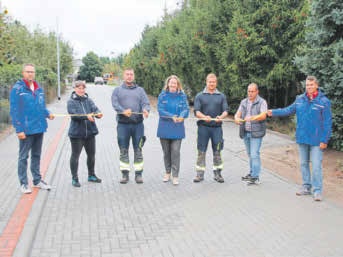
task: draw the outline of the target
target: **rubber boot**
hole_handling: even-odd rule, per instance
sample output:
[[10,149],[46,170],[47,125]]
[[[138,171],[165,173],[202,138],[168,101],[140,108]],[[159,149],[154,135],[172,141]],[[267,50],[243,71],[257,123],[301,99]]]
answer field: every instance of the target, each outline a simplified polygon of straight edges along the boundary
[[197,175],[196,176],[193,180],[193,182],[197,183],[203,181],[204,179],[204,171],[197,171]]
[[123,170],[122,173],[122,179],[120,181],[121,184],[127,184],[129,181],[129,171]]
[[224,180],[221,174],[221,170],[217,169],[219,170],[215,170],[213,171],[214,173],[214,180],[220,183],[223,183],[224,181]]
[[142,175],[142,171],[138,171],[140,172],[135,172],[135,180],[137,184],[142,184],[143,182]]

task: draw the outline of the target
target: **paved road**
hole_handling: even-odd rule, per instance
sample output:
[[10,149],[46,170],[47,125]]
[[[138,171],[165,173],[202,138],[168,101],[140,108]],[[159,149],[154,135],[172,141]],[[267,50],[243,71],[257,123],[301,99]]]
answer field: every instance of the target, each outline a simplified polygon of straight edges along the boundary
[[[264,169],[261,176],[262,184],[258,186],[247,186],[240,181],[240,177],[248,172],[248,164],[243,154],[244,150],[243,143],[238,137],[238,128],[232,122],[226,122],[224,126],[225,146],[223,152],[225,169],[223,173],[226,182],[220,185],[213,180],[210,167],[205,175],[205,182],[198,184],[193,183],[196,148],[196,128],[194,120],[186,120],[186,132],[187,138],[183,141],[180,177],[180,185],[174,186],[170,183],[163,183],[162,178],[164,170],[161,147],[156,136],[158,117],[155,110],[145,122],[147,141],[143,152],[145,157],[144,184],[138,185],[134,182],[132,174],[130,183],[126,185],[119,184],[120,175],[118,161],[118,149],[116,141],[115,115],[110,103],[112,88],[105,86],[90,86],[86,89],[104,114],[104,118],[97,121],[100,133],[97,137],[96,174],[104,180],[101,184],[88,183],[85,156],[83,152],[80,161],[79,173],[81,188],[71,187],[71,177],[69,169],[70,143],[65,130],[47,173],[47,178],[55,188],[49,192],[40,191],[35,202],[13,256],[51,257],[64,256],[72,257],[81,256],[87,257],[140,256],[226,256],[249,257],[253,256],[336,257],[343,256],[342,238],[343,216],[343,209],[328,201],[314,202],[311,197],[295,197],[296,185],[283,179]],[[10,157],[9,161],[2,161],[0,174],[3,179],[0,191],[1,214],[0,219],[0,232],[4,227],[20,197],[15,171],[16,167],[17,141],[14,135],[10,135],[7,139],[1,142],[1,158]],[[269,132],[263,143],[263,148],[278,145],[286,145],[294,143],[283,137]],[[45,138],[45,146],[60,126],[62,118],[56,118]],[[61,101],[50,107],[56,112],[65,113],[65,95]],[[211,155],[209,151],[207,165],[211,167]]]

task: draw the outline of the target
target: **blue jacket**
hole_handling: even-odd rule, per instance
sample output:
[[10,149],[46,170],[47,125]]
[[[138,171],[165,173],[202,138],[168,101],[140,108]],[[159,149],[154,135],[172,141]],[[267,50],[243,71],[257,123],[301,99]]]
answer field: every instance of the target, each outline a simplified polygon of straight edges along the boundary
[[[71,120],[69,129],[68,136],[72,138],[85,138],[96,135],[98,134],[98,130],[95,122],[90,122],[87,117],[88,116],[82,115],[84,116],[71,116]],[[100,113],[100,111],[93,101],[89,98],[87,94],[82,97],[77,95],[75,92],[72,92],[71,96],[67,103],[67,109],[69,114],[81,114]]]
[[182,91],[174,93],[167,91],[163,90],[160,94],[158,98],[158,111],[160,116],[159,121],[157,133],[157,137],[168,139],[180,139],[185,138],[185,129],[184,122],[176,123],[170,118],[174,116],[185,118],[187,118],[189,114],[189,108],[186,94]]
[[289,106],[281,109],[272,109],[272,116],[288,116],[296,113],[297,118],[296,131],[296,142],[300,144],[306,144],[314,146],[319,146],[320,143],[328,143],[329,139],[331,135],[332,124],[331,105],[329,99],[319,90],[318,96],[311,101],[305,93],[301,95],[297,96],[295,102]]
[[10,114],[12,121],[12,123],[17,133],[23,132],[27,135],[31,135],[46,132],[47,127],[47,123],[46,119],[50,113],[46,108],[44,90],[37,84],[39,83],[35,82],[35,90],[33,91],[27,86],[23,80],[18,80],[15,84],[12,89],[10,95]]

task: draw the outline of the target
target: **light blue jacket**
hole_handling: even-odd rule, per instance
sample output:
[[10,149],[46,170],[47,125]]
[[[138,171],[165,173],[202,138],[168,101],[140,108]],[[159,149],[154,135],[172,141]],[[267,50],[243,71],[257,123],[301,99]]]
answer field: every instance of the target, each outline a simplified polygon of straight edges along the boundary
[[187,118],[189,114],[189,108],[188,104],[187,97],[183,91],[172,93],[168,91],[163,90],[160,94],[158,98],[158,111],[160,116],[159,121],[157,133],[157,137],[167,139],[180,139],[185,138],[185,131],[184,122],[175,123],[172,118],[174,116],[178,117]]
[[306,93],[303,94],[296,97],[296,99],[294,103],[287,107],[279,109],[272,109],[272,116],[288,116],[296,113],[297,118],[296,131],[296,142],[300,144],[306,144],[314,146],[319,146],[320,143],[328,143],[331,135],[332,126],[332,122],[331,105],[329,99],[319,90],[318,96],[311,100],[307,97]]
[[12,121],[12,123],[17,133],[23,132],[28,135],[36,134],[46,132],[47,127],[47,123],[46,119],[50,113],[46,108],[44,92],[42,88],[36,83],[36,88],[33,93],[30,88],[27,86],[23,80],[19,80],[13,87],[10,94],[10,114]]

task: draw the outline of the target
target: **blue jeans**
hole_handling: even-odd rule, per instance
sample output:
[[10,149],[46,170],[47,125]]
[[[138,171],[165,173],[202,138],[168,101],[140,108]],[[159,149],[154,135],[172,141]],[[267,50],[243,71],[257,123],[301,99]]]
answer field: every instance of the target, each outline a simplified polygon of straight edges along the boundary
[[41,180],[40,167],[41,152],[42,148],[43,137],[43,133],[38,133],[40,134],[26,135],[25,139],[19,141],[19,147],[18,170],[18,174],[19,180],[21,185],[25,184],[26,185],[28,184],[27,171],[27,158],[28,160],[30,149],[31,151],[31,167],[30,167],[33,179],[33,183],[34,185],[38,184]]
[[[323,152],[319,146],[313,146],[306,144],[298,144],[299,148],[300,164],[303,182],[303,186],[309,189],[313,188],[313,192],[322,193],[322,164]],[[311,182],[310,160],[312,163],[312,180]]]
[[144,127],[143,123],[133,124],[118,123],[117,128],[117,137],[119,148],[124,149],[128,149],[129,147],[130,139],[132,136],[132,144],[134,149],[141,148],[140,146],[139,148],[139,144],[144,135]]
[[261,168],[260,152],[260,148],[262,143],[262,138],[255,138],[251,137],[251,133],[250,132],[246,132],[244,137],[244,141],[247,153],[249,157],[250,175],[255,178],[258,178],[260,174]]

